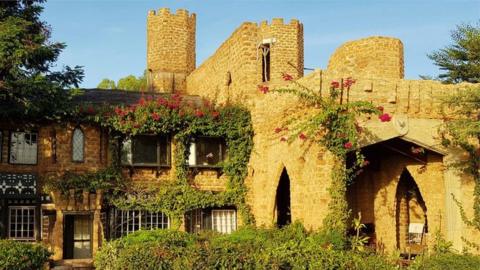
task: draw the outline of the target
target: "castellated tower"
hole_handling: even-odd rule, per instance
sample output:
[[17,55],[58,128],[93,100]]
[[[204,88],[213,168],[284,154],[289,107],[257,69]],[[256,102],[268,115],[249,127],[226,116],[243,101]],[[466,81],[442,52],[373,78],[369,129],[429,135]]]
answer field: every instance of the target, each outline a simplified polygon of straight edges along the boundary
[[149,11],[147,19],[147,78],[149,85],[149,90],[157,92],[184,92],[186,89],[186,78],[195,68],[195,46],[196,14],[189,14],[187,10],[180,9],[174,14],[167,8],[162,8],[157,12],[153,11]]

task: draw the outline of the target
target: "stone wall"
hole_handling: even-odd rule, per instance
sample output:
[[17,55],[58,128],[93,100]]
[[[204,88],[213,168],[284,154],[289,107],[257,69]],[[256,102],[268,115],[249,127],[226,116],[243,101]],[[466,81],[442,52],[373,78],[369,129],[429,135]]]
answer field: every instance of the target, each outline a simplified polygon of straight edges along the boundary
[[296,20],[292,20],[286,25],[282,19],[273,19],[272,23],[263,22],[259,25],[248,22],[242,24],[218,49],[213,55],[187,77],[187,84],[188,94],[198,94],[219,102],[231,102],[251,100],[258,94],[257,88],[262,82],[262,55],[261,48],[262,44],[269,44],[271,53],[270,59],[271,65],[270,73],[271,80],[263,84],[272,85],[283,85],[282,73],[288,73],[297,78],[303,76],[303,25]]
[[[285,168],[290,178],[291,211],[292,219],[302,221],[307,228],[319,229],[328,210],[330,176],[333,160],[330,154],[319,146],[298,139],[291,143],[280,142],[280,135],[273,131],[289,117],[296,114],[301,118],[311,112],[304,109],[294,96],[274,93],[262,94],[258,89],[261,79],[261,61],[257,55],[255,44],[264,39],[275,38],[272,48],[272,81],[266,84],[271,88],[290,87],[280,80],[282,72],[290,73],[296,78],[302,76],[300,70],[290,69],[292,58],[303,71],[302,26],[294,20],[285,29],[274,31],[274,25],[282,25],[281,20],[275,19],[268,31],[264,22],[259,25],[245,23],[232,34],[213,55],[187,78],[187,93],[203,96],[221,103],[234,101],[246,105],[251,111],[254,130],[254,147],[249,164],[249,172],[245,181],[248,188],[248,200],[258,225],[272,226],[275,222],[275,197],[281,173]],[[337,50],[330,59],[327,70],[316,70],[296,82],[324,95],[328,94],[331,81],[352,76],[357,82],[343,97],[343,102],[366,101],[385,108],[385,112],[394,116],[393,122],[375,124],[375,131],[390,130],[394,128],[396,118],[406,118],[416,130],[415,137],[421,145],[441,148],[438,130],[443,118],[440,109],[441,100],[446,96],[468,88],[471,84],[446,85],[435,81],[417,80],[404,80],[403,45],[397,38],[374,37],[346,43]],[[424,172],[422,166],[393,154],[390,158],[392,166],[384,167],[380,178],[371,180],[377,182],[363,190],[357,199],[362,204],[370,204],[374,210],[363,214],[365,220],[376,223],[380,243],[389,251],[396,249],[395,218],[392,214],[395,207],[395,196],[398,180],[403,169],[407,168],[417,183],[424,199],[428,210],[430,235],[438,229],[454,242],[456,248],[461,249],[462,245],[461,237],[470,234],[471,230],[464,229],[451,197],[445,194],[458,193],[470,216],[473,211],[473,182],[449,170],[444,170],[442,160],[431,160]],[[373,143],[392,138],[379,136]],[[276,58],[274,49],[283,52]],[[396,137],[405,134],[391,133]],[[412,213],[419,209],[411,208]]]
[[171,92],[176,91],[181,92],[185,91],[185,80],[187,75],[195,69],[195,59],[196,55],[195,50],[196,14],[189,14],[187,10],[181,9],[177,10],[176,14],[171,14],[168,8],[162,8],[158,12],[150,11],[147,18],[147,79],[152,89],[158,92]]
[[348,77],[352,76],[366,78],[402,79],[404,76],[403,50],[403,43],[399,39],[384,37],[370,37],[362,39],[346,42],[338,48],[330,58],[327,69],[329,74],[334,77]]
[[[74,129],[77,125],[70,123],[59,125],[39,125],[36,127],[26,129],[24,126],[0,125],[3,137],[1,151],[2,149],[0,168],[0,172],[21,173],[36,173],[40,178],[52,174],[62,174],[67,171],[83,172],[84,171],[94,171],[107,165],[108,161],[108,147],[107,149],[108,140],[101,130],[95,127],[87,125],[79,125],[84,133],[85,142],[84,147],[84,162],[76,162],[72,161],[72,134]],[[37,164],[33,165],[26,165],[10,164],[8,160],[9,142],[10,131],[18,131],[29,130],[38,132],[38,147]],[[56,138],[56,158],[54,158],[52,144],[55,136]]]

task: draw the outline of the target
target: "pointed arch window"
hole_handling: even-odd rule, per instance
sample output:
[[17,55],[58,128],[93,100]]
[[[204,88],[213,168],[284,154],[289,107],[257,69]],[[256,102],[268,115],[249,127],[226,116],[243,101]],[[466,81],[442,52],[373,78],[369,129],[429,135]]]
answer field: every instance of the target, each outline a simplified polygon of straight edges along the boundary
[[84,160],[84,134],[80,127],[78,127],[74,129],[72,137],[72,160],[75,162],[83,162]]

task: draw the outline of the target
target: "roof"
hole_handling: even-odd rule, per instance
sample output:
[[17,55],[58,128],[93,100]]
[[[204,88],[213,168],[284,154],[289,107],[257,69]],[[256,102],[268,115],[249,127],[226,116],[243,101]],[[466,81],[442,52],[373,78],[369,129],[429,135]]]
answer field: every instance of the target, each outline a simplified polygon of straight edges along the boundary
[[[141,97],[147,98],[151,97],[155,99],[161,97],[167,98],[174,94],[168,93],[164,93],[142,92],[136,91],[101,89],[79,89],[78,94],[74,95],[73,100],[74,104],[81,104],[85,103],[97,105],[131,105],[137,103]],[[201,104],[202,100],[201,96],[193,95],[182,95],[183,100],[188,102],[190,101],[196,104]]]

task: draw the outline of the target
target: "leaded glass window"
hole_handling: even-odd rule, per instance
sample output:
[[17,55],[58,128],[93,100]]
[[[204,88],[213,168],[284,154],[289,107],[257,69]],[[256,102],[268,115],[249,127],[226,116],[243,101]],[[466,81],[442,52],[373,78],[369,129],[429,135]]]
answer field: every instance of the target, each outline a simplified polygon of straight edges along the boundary
[[237,229],[237,224],[236,209],[196,209],[186,213],[185,217],[185,221],[186,231],[193,233],[198,233],[202,231],[209,230],[229,234]]
[[129,234],[139,230],[165,229],[169,228],[169,224],[170,225],[168,216],[161,212],[154,212],[135,210],[124,210],[114,209],[112,212],[113,237],[118,238]]
[[35,240],[35,206],[10,206],[9,209],[9,231],[8,235],[10,239],[21,240]]
[[37,146],[38,134],[34,132],[12,132],[10,139],[10,145],[9,162],[13,164],[37,164]]
[[72,139],[72,160],[76,162],[83,162],[84,160],[84,135],[83,131],[79,128],[75,128],[73,132]]

